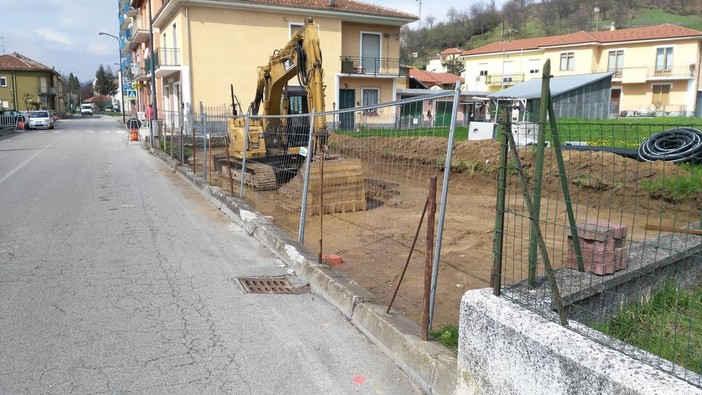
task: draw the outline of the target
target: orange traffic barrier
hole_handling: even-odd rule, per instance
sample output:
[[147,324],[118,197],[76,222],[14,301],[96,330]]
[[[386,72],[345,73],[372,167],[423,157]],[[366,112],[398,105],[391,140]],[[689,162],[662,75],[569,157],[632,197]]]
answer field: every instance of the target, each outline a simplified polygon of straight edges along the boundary
[[138,129],[136,129],[132,128],[131,130],[130,128],[130,141],[139,141]]
[[25,126],[24,125],[24,121],[21,119],[19,119],[17,123],[17,130],[24,130]]

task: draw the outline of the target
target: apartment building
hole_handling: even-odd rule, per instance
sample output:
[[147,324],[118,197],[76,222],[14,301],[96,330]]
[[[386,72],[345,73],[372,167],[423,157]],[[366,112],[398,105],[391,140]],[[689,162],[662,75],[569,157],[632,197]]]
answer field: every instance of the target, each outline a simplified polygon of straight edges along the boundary
[[326,91],[325,109],[333,110],[394,100],[398,81],[404,82],[400,60],[400,27],[418,19],[413,15],[356,1],[342,0],[221,1],[191,0],[118,0],[125,67],[139,93],[135,105],[141,112],[150,101],[153,66],[159,114],[197,107],[201,103],[206,106],[231,104],[231,85],[245,112],[253,98],[257,82],[257,67],[266,64],[274,51],[285,46],[293,33],[301,27],[305,18],[311,17],[317,26],[323,55]]
[[60,74],[52,68],[42,64],[18,53],[0,55],[0,109],[11,109],[19,111],[28,111],[38,109],[45,109],[63,112],[62,89]]
[[582,31],[571,34],[496,42],[463,52],[461,58],[465,63],[465,77],[467,89],[494,92],[530,79],[542,77],[542,66],[548,58],[551,62],[551,73],[555,76],[594,74],[604,72],[612,72],[611,106],[609,113],[614,116],[695,116],[700,114],[700,54],[702,50],[702,32],[671,24],[591,32]]

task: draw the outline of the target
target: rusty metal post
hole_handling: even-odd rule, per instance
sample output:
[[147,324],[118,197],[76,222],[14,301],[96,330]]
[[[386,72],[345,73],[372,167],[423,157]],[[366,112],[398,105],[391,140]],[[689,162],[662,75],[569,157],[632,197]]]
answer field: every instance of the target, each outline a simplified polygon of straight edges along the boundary
[[233,179],[233,171],[229,150],[229,135],[228,130],[224,137],[226,156],[227,162],[228,172],[230,187],[230,191],[233,197],[234,196]]
[[391,308],[398,293],[400,287],[405,275],[413,253],[421,228],[429,203],[429,197],[427,197],[417,228],[412,244],[410,248],[409,252],[404,268],[400,277],[396,288],[387,309],[386,313],[390,313]]
[[428,212],[427,225],[425,263],[424,280],[423,310],[422,321],[422,340],[427,341],[429,337],[430,313],[430,304],[432,277],[432,265],[434,253],[434,227],[436,211],[436,200],[437,176],[431,176],[430,180],[428,200]]

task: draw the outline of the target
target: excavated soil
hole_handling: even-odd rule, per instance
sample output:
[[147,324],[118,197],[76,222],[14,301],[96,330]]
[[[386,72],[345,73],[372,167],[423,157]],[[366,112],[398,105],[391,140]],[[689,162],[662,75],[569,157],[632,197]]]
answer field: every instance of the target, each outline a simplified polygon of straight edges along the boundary
[[[489,287],[492,263],[500,143],[492,140],[455,142],[454,148],[434,312],[434,324],[457,323],[461,296],[469,289]],[[369,203],[367,212],[325,215],[325,228],[331,230],[353,221],[354,232],[323,232],[324,253],[342,256],[343,262],[334,266],[375,294],[381,303],[389,303],[401,276],[415,235],[426,194],[426,185],[383,177],[382,167],[367,160],[364,165],[366,196]],[[702,197],[700,193],[685,201],[677,201],[667,192],[652,192],[640,186],[662,179],[688,175],[685,170],[664,162],[647,163],[606,152],[575,151],[563,150],[564,162],[571,199],[574,203],[578,223],[588,219],[607,220],[629,226],[630,239],[646,238],[644,226],[653,222],[660,225],[684,226],[679,219],[688,218],[690,210],[699,210]],[[425,137],[411,138],[373,138],[355,139],[336,136],[335,140],[343,155],[362,158],[382,154],[385,163],[394,161],[418,168],[417,177],[424,176],[428,167],[439,177],[439,194],[443,169],[436,169],[437,158],[445,156],[445,139]],[[416,322],[421,322],[425,227],[423,229],[393,308]],[[543,198],[542,208],[556,201],[562,202],[550,215],[562,224],[565,219],[562,186],[553,149],[547,149],[544,165]],[[508,183],[508,210],[523,214],[528,219],[521,195],[514,161],[510,156]],[[535,151],[532,146],[519,149],[520,161],[530,185],[533,181]],[[279,197],[300,198],[299,183],[294,180],[277,191]],[[316,252],[318,233],[312,225],[306,233],[306,244]],[[550,242],[558,243],[564,235],[550,236]],[[509,254],[522,255],[512,244]],[[529,226],[509,228],[517,233]],[[524,235],[511,235],[518,239]]]

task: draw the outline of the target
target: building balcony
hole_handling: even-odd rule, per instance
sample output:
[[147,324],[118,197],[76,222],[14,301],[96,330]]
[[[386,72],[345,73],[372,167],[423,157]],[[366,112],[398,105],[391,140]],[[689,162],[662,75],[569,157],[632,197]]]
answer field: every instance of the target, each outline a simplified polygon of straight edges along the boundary
[[689,79],[694,78],[695,74],[695,65],[693,64],[691,65],[676,65],[668,67],[649,67],[647,70],[647,79]]
[[380,58],[340,56],[341,66],[341,73],[352,75],[378,76],[385,77],[398,77],[401,75],[400,58]]
[[138,16],[134,18],[130,27],[130,36],[128,37],[129,43],[131,49],[135,49],[138,45],[149,41],[150,37],[148,23],[142,15],[138,15]]
[[130,23],[132,18],[124,14],[120,14],[119,17],[119,24],[120,30],[126,29],[129,24]]
[[172,74],[180,72],[180,50],[176,48],[159,48],[154,51],[153,59],[150,57],[145,60],[146,75],[150,75],[153,60],[153,65],[157,78],[163,78]]
[[135,81],[145,81],[149,80],[150,76],[150,59],[145,60],[141,60],[140,62],[131,64],[128,74],[128,79]]
[[613,72],[612,79],[614,82],[629,83],[643,83],[648,81],[663,80],[686,80],[695,78],[695,65],[677,65],[667,68],[658,68],[654,66],[626,67],[615,69],[595,69],[592,73]]
[[37,94],[40,95],[56,95],[57,93],[57,91],[55,87],[37,87]]
[[524,73],[512,73],[508,74],[499,74],[489,75],[485,76],[485,84],[489,86],[505,86],[505,87],[514,85],[518,83],[524,82]]

